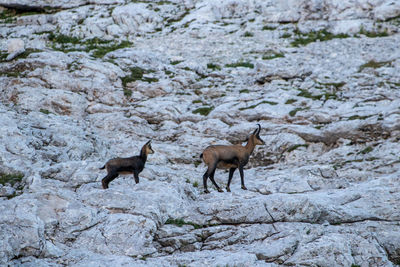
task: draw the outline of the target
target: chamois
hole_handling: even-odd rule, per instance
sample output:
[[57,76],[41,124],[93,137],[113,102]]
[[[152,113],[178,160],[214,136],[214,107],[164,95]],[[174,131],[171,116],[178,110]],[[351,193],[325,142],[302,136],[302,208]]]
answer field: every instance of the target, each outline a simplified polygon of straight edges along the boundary
[[241,187],[243,190],[247,190],[244,183],[244,179],[243,168],[248,162],[250,156],[254,149],[256,145],[262,145],[266,143],[261,139],[259,135],[261,128],[260,124],[258,124],[258,128],[249,136],[247,144],[245,146],[239,145],[212,145],[207,147],[200,156],[208,167],[208,168],[203,177],[203,184],[205,193],[209,193],[207,186],[207,178],[209,177],[211,181],[215,186],[219,192],[224,192],[216,183],[214,179],[214,175],[216,168],[223,169],[229,169],[229,177],[226,189],[230,193],[230,185],[234,172],[238,168],[240,173],[241,179]]
[[108,161],[101,169],[105,169],[105,167],[107,171],[107,175],[102,179],[102,185],[103,189],[107,189],[109,183],[121,174],[132,174],[133,172],[134,178],[136,183],[139,183],[139,173],[144,169],[145,163],[147,159],[148,154],[153,154],[154,152],[151,146],[151,140],[144,145],[141,149],[140,155],[127,158],[115,158]]

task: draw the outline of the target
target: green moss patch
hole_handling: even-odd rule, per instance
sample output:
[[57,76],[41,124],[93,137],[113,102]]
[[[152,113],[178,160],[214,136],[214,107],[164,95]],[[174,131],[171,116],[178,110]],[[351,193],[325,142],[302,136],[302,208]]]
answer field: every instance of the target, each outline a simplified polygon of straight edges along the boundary
[[174,219],[170,218],[164,223],[167,224],[172,224],[181,227],[184,225],[190,225],[194,227],[195,229],[199,229],[204,227],[204,226],[191,222],[187,222],[182,219]]
[[269,30],[267,31],[272,31],[276,29],[277,27],[266,25],[262,27],[263,32],[264,31]]
[[77,51],[91,52],[92,56],[96,58],[102,58],[108,53],[120,49],[132,46],[132,43],[128,41],[122,41],[117,43],[107,40],[103,40],[99,38],[95,38],[83,40],[79,38],[62,34],[58,34],[50,33],[48,36],[49,41],[52,42],[51,47],[55,50],[66,52]]
[[128,41],[122,41],[118,43],[108,43],[108,45],[99,45],[95,43],[90,46],[89,47],[90,50],[94,50],[92,55],[97,58],[101,58],[108,53],[119,49],[130,47],[132,46],[132,43]]
[[310,43],[318,41],[326,41],[331,40],[337,38],[346,38],[351,37],[347,34],[334,34],[329,32],[325,29],[318,31],[312,31],[308,33],[302,33],[297,28],[294,32],[295,36],[294,40],[290,44],[295,47],[304,46]]
[[39,111],[44,114],[48,115],[52,113],[48,110],[46,109],[40,109]]
[[295,99],[289,99],[284,103],[287,104],[292,104],[298,101]]
[[168,19],[166,25],[166,27],[168,27],[177,22],[181,21],[186,16],[190,13],[190,9],[185,9],[185,11],[179,16],[172,18]]
[[0,62],[5,61],[8,55],[6,52],[4,52],[0,51]]
[[262,59],[265,60],[269,60],[277,58],[281,58],[285,56],[284,55],[283,53],[274,53],[272,54],[267,54],[262,56]]
[[0,23],[13,23],[16,21],[17,17],[35,15],[49,13],[53,13],[57,11],[57,10],[46,9],[36,8],[32,8],[29,10],[21,10],[13,8],[6,8],[1,12],[0,13]]
[[346,83],[344,82],[340,82],[334,83],[336,82],[326,83],[322,83],[320,82],[319,84],[324,86],[325,87],[333,87],[337,90],[341,89]]
[[295,108],[295,109],[290,111],[289,114],[290,116],[294,117],[297,113],[297,112],[309,109],[307,108]]
[[233,63],[229,64],[226,64],[225,67],[232,68],[240,67],[251,68],[251,69],[254,68],[254,64],[253,64],[249,62],[240,61],[240,62]]
[[243,36],[246,37],[253,37],[254,35],[252,32],[246,31]]
[[287,150],[287,152],[291,152],[301,147],[303,147],[307,148],[308,146],[308,144],[297,144],[290,146]]
[[360,72],[367,68],[371,68],[375,69],[380,68],[384,66],[388,65],[392,62],[390,61],[386,61],[378,62],[374,60],[371,60],[364,64],[359,67],[359,72]]
[[180,60],[174,60],[176,61],[171,61],[170,64],[172,65],[176,65],[181,63],[182,62],[184,61]]
[[14,186],[17,182],[21,182],[24,177],[24,175],[20,173],[12,173],[8,174],[4,173],[0,173],[0,184],[4,185],[9,184],[12,186]]
[[140,68],[141,67],[132,67],[131,69],[130,67],[131,74],[121,78],[122,83],[125,88],[127,84],[131,82],[139,80],[144,81],[149,83],[154,82],[156,82],[160,79],[156,78],[145,77],[144,74],[152,73],[156,71],[153,70]]
[[132,90],[125,88],[124,87],[123,92],[126,97],[131,97],[132,95]]
[[361,116],[357,115],[352,115],[354,116],[351,116],[347,119],[350,120],[364,120],[372,116],[372,115]]
[[15,22],[16,18],[15,19],[16,13],[16,11],[15,10],[7,9],[1,12],[0,13],[0,23],[4,23],[6,24]]
[[[14,58],[12,59],[14,60],[27,58],[31,53],[34,53],[41,52],[41,50],[34,49],[28,48],[24,50],[25,51]],[[0,62],[5,62],[8,55],[8,53],[4,52],[0,52]]]
[[193,111],[191,112],[194,114],[199,114],[205,116],[206,116],[215,108],[212,106],[208,107],[203,107],[196,109]]
[[278,103],[276,102],[264,100],[265,101],[262,101],[254,105],[253,105],[246,107],[239,108],[239,110],[253,109],[258,106],[262,104],[277,105]]
[[289,33],[285,33],[281,35],[280,38],[285,38],[283,39],[289,38],[293,35]]
[[317,94],[317,95],[311,93],[306,90],[302,89],[300,89],[300,93],[297,94],[297,96],[299,96],[312,99],[315,100],[323,100],[334,99],[338,99],[338,98],[336,94],[337,93],[325,92],[321,94]]
[[208,63],[207,66],[208,69],[217,70],[221,70],[221,66],[213,63]]
[[357,154],[363,154],[364,155],[373,151],[373,148],[370,146],[369,146],[364,149],[358,152]]
[[362,27],[361,26],[359,33],[360,34],[364,35],[370,38],[384,37],[389,36],[389,34],[386,29],[382,31],[367,31]]

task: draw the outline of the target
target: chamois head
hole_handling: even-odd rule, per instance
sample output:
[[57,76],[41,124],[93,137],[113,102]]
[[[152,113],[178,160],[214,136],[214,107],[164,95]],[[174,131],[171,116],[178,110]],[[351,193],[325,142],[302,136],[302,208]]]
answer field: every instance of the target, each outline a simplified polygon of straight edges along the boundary
[[256,124],[258,125],[258,128],[255,130],[254,131],[247,139],[248,141],[252,140],[255,145],[263,145],[266,143],[260,138],[259,134],[261,130],[261,128],[260,124]]
[[143,146],[142,151],[144,151],[146,155],[151,154],[155,153],[154,152],[152,149],[151,144],[151,140],[150,140]]

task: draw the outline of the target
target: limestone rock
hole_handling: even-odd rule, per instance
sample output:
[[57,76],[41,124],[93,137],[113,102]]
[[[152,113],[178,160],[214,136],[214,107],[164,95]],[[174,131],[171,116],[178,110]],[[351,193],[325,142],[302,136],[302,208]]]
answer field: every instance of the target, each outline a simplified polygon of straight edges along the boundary
[[[122,0],[28,1],[0,0],[1,11],[0,48],[0,265],[33,266],[251,266],[395,266],[400,260],[399,207],[400,94],[399,5],[393,0],[322,1],[200,0],[146,1],[136,2]],[[203,194],[203,176],[207,169],[200,156],[208,145],[244,145],[258,123],[262,126],[260,135],[266,144],[256,146],[244,170],[244,180],[247,190],[242,190],[239,171],[235,171],[230,188],[226,193],[229,171],[217,169],[214,175],[216,182],[225,192],[218,192],[208,180],[210,194]],[[137,185],[132,174],[120,174],[105,191],[100,184],[107,171],[100,168],[111,158],[137,156],[147,140],[152,140],[154,153],[148,156]]]
[[6,59],[8,61],[13,59],[24,52],[25,50],[25,45],[23,40],[19,39],[10,39],[8,43],[8,55]]

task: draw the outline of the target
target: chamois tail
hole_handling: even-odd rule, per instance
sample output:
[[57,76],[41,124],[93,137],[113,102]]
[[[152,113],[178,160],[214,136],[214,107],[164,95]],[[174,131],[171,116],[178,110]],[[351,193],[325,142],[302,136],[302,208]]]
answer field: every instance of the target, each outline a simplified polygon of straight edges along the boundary
[[203,153],[201,153],[200,158],[203,158]]

